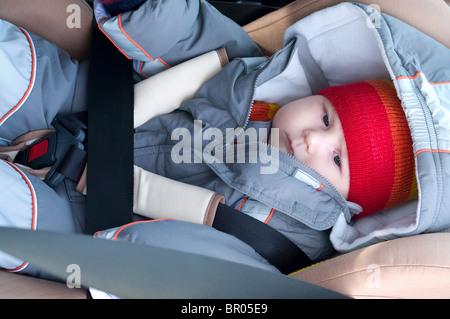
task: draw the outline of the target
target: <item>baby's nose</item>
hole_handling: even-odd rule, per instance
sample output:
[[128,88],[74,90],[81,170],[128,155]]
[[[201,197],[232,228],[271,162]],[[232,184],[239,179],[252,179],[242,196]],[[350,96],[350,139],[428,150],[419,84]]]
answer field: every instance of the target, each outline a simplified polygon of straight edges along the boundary
[[308,153],[313,153],[317,151],[319,144],[319,142],[320,138],[318,133],[312,130],[305,130],[304,135],[304,139]]
[[332,134],[327,131],[313,130],[309,130],[304,132],[304,139],[307,146],[307,152],[311,154],[317,153],[330,148],[331,146],[336,145],[337,141],[337,136]]

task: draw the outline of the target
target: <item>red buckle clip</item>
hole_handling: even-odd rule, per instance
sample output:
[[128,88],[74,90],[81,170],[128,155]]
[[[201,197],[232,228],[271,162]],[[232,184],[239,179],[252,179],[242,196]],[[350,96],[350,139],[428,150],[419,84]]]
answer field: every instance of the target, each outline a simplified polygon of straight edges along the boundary
[[57,143],[57,137],[56,131],[50,135],[37,141],[29,146],[29,148],[21,151],[15,156],[14,162],[20,164],[27,166],[33,169],[39,169],[52,166],[56,160],[55,154]]
[[45,155],[48,151],[49,143],[48,139],[44,139],[31,147],[28,152],[28,156],[27,161],[28,164],[32,161]]

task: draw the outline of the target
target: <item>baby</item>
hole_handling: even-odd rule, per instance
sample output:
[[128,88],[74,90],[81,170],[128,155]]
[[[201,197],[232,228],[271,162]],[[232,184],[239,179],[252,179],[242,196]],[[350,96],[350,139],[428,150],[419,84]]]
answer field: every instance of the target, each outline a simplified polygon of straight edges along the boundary
[[[360,205],[364,211],[354,218],[359,218],[400,204],[408,200],[417,198],[417,188],[414,171],[415,166],[411,135],[401,103],[391,82],[376,80],[331,87],[318,92],[318,94],[293,101],[278,109],[272,119],[272,127],[279,130],[278,148],[305,163],[328,179],[345,198]],[[145,0],[122,1],[118,0],[101,0],[106,10],[112,15],[139,7]]]
[[391,82],[376,80],[326,88],[315,95],[294,101],[280,108],[273,118],[272,127],[279,129],[279,148],[304,162],[323,175],[338,189],[345,198],[360,205],[364,211],[355,217],[358,218],[398,205],[408,200],[417,198],[417,188],[414,171],[414,158],[411,135],[401,103]]

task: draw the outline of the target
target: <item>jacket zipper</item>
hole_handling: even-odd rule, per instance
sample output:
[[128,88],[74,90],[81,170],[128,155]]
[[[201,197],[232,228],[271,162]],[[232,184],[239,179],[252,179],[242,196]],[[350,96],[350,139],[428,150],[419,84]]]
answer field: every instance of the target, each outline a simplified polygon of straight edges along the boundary
[[[306,170],[315,172],[320,177],[324,183],[330,187],[332,192],[331,196],[339,202],[347,203],[344,197],[330,181],[321,174],[315,170],[305,163],[300,161],[296,158],[290,154],[283,152],[285,154],[289,157],[300,163],[299,167],[303,166]],[[256,84],[260,78],[266,71],[268,67],[269,67],[273,60],[272,56],[265,64],[262,69],[256,77],[253,84],[252,92],[250,100],[248,103],[249,107],[249,111],[243,129],[247,127],[254,103],[254,96],[256,92]],[[285,51],[293,45],[294,40],[292,40],[275,54],[279,54]],[[278,148],[266,143],[268,147],[270,147],[271,151],[275,150],[281,152]]]

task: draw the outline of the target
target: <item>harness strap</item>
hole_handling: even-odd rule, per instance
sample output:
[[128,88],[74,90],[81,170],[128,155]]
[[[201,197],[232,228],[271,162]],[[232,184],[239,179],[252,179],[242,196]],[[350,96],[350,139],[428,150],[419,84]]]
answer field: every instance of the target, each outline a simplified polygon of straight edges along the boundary
[[101,32],[94,20],[93,29],[90,68],[88,78],[88,122],[89,130],[88,137],[87,192],[87,204],[86,225],[88,234],[92,234],[99,230],[120,226],[131,221],[133,210],[133,133],[133,97],[134,91],[133,84],[132,61],[125,58]]
[[219,204],[213,224],[214,228],[232,235],[236,237],[251,246],[258,253],[284,274],[288,274],[313,264],[308,257],[299,247],[278,231],[266,224],[233,208],[223,204]]

